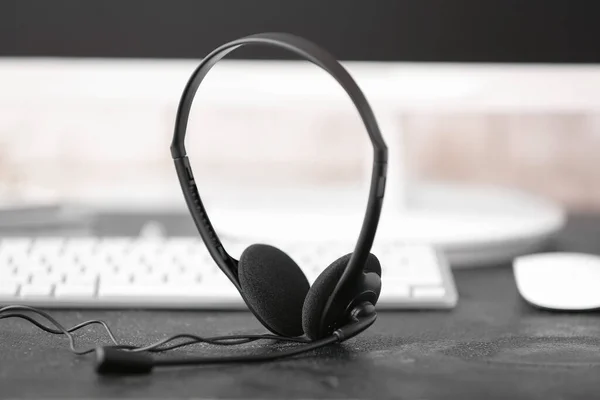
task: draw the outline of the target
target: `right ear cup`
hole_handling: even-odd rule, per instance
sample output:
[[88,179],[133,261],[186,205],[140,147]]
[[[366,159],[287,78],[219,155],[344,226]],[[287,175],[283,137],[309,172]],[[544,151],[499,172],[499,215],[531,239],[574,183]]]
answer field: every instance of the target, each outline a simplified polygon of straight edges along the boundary
[[[320,321],[327,302],[330,296],[333,292],[343,273],[351,257],[352,253],[350,253],[337,259],[318,276],[306,296],[304,303],[302,314],[302,324],[304,332],[311,340],[316,340],[322,337],[320,330]],[[369,254],[364,269],[364,273],[374,273],[381,277],[381,266],[376,256]]]
[[263,244],[253,244],[242,253],[238,265],[238,277],[243,294],[251,309],[268,329],[280,335],[292,337],[303,335],[302,322],[302,312],[304,301],[310,286],[306,277],[298,265],[284,252],[275,247]]

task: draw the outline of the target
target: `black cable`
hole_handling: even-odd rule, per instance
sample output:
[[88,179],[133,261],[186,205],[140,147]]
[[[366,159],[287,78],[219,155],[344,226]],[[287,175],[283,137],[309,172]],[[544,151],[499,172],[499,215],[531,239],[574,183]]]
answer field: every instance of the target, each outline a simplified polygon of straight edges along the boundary
[[[178,334],[145,346],[138,346],[119,344],[114,335],[106,323],[100,320],[92,320],[83,322],[67,329],[49,314],[41,310],[29,306],[19,305],[13,305],[0,308],[0,319],[15,318],[24,319],[42,330],[54,334],[64,334],[69,339],[69,347],[74,354],[82,355],[94,352],[96,356],[96,371],[101,374],[124,373],[148,373],[156,366],[175,366],[269,361],[304,353],[323,347],[336,342],[341,342],[361,332],[373,323],[377,317],[372,303],[366,302],[355,309],[363,312],[352,312],[354,321],[336,330],[332,336],[312,342],[302,338],[290,338],[269,334],[234,335],[205,338],[190,334]],[[163,352],[198,343],[206,343],[214,345],[238,345],[266,339],[288,342],[306,343],[306,345],[293,348],[275,353],[239,355],[226,357],[218,356],[154,359],[150,353]],[[98,324],[103,326],[114,345],[100,346],[84,350],[78,350],[75,346],[75,338],[71,333],[93,324]],[[5,313],[14,310],[31,312],[48,320],[56,329],[48,327],[31,317],[21,313]],[[160,348],[172,341],[184,338],[191,339],[184,342]]]
[[[244,344],[260,340],[275,340],[287,342],[305,343],[309,342],[308,339],[300,338],[290,338],[269,334],[232,335],[226,336],[218,336],[205,338],[191,334],[178,334],[158,341],[149,345],[143,346],[137,346],[120,344],[111,330],[105,322],[101,320],[91,320],[83,322],[67,329],[49,314],[41,310],[29,306],[17,305],[6,306],[0,309],[0,319],[15,318],[23,319],[31,323],[40,329],[52,334],[64,334],[69,340],[70,350],[77,355],[82,355],[94,352],[96,348],[90,348],[83,350],[78,350],[75,346],[75,339],[71,333],[90,325],[95,324],[102,325],[109,336],[113,344],[106,347],[131,352],[164,352],[191,345],[201,343],[206,343],[211,345],[232,346]],[[1,314],[12,310],[19,310],[31,312],[45,318],[58,329],[46,326],[28,315],[19,313]],[[181,338],[188,338],[189,340],[182,343],[172,345],[161,348],[159,347]]]
[[[138,347],[131,350],[132,352],[155,351],[164,351],[199,343],[203,343],[228,346],[237,345],[248,343],[253,341],[260,340],[260,338],[241,338],[230,342],[232,343],[225,342],[221,342],[218,336],[216,340],[213,338],[204,338],[190,334],[178,334],[146,346]],[[180,338],[187,338],[192,340],[160,349],[157,348],[172,341]]]
[[196,357],[155,359],[152,366],[167,366],[207,364],[235,363],[238,362],[251,362],[268,361],[291,356],[311,351],[331,344],[339,340],[338,336],[331,336],[326,338],[315,341],[303,346],[285,351],[275,353],[263,354],[256,354],[233,356],[225,357],[221,356],[211,357]]
[[[77,355],[96,353],[96,371],[101,374],[116,373],[149,373],[154,366],[164,366],[250,362],[273,360],[311,351],[338,341],[342,338],[339,334],[313,342],[309,342],[302,338],[288,338],[270,334],[235,335],[206,338],[190,334],[178,334],[145,346],[137,346],[120,344],[106,323],[100,320],[92,320],[83,322],[67,329],[49,314],[41,310],[29,306],[17,305],[13,305],[0,308],[0,319],[17,318],[25,320],[44,331],[53,334],[63,334],[68,337],[70,350]],[[275,353],[232,356],[227,357],[215,356],[162,359],[154,360],[152,353],[164,352],[198,343],[202,343],[231,346],[249,343],[258,340],[277,340],[286,342],[307,343],[305,346],[301,346]],[[71,333],[93,324],[98,324],[104,327],[113,344],[81,350],[75,347],[75,338]],[[31,312],[46,319],[56,328],[48,327],[30,316],[20,313],[6,313],[14,310]],[[190,339],[181,343],[162,347],[175,340],[185,338]]]
[[48,327],[37,321],[33,318],[24,314],[15,313],[13,314],[2,315],[1,314],[0,319],[17,318],[26,320],[34,325],[40,329],[52,334],[63,334],[63,332],[59,330],[58,330]]
[[[15,310],[28,311],[39,315],[43,317],[56,327],[59,332],[56,333],[61,333],[68,337],[70,350],[75,354],[82,355],[93,352],[96,349],[77,350],[75,346],[75,341],[74,337],[68,329],[67,329],[49,314],[41,310],[29,306],[19,305],[11,305],[0,308],[0,314],[1,314],[7,311]],[[111,340],[115,345],[120,346],[107,324],[99,320],[95,320],[82,323],[70,328],[70,329],[74,331],[90,324],[102,324],[110,337]],[[55,330],[45,327],[42,329],[48,332],[55,333]],[[39,327],[42,324],[34,324]],[[23,319],[30,320],[30,318],[21,318]]]
[[[249,343],[260,340],[276,340],[285,342],[302,343],[309,343],[308,339],[298,338],[287,338],[269,334],[243,335],[219,336],[218,337],[204,338],[190,334],[178,334],[150,345],[143,347],[138,347],[130,351],[135,352],[149,351],[154,352],[162,352],[199,343],[204,343],[222,346],[234,346]],[[182,343],[169,346],[159,349],[158,347],[180,338],[189,338],[190,340]]]

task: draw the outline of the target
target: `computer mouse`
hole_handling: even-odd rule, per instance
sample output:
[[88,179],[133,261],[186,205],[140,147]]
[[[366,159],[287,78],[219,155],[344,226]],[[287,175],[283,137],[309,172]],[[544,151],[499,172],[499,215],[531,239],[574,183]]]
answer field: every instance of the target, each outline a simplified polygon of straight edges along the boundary
[[600,256],[580,253],[556,252],[551,252],[516,257],[512,265],[518,291],[527,302],[542,308],[558,310],[590,310],[600,308]]

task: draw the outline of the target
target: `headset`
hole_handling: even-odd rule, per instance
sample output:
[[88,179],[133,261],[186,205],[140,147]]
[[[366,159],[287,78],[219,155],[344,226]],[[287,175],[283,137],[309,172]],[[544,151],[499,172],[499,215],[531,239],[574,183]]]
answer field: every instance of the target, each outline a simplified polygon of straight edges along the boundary
[[[56,329],[46,327],[29,317],[18,314],[10,315],[28,320],[50,333],[62,333],[69,337],[71,350],[77,354],[94,352],[96,356],[96,371],[101,374],[148,373],[155,367],[242,362],[268,361],[303,353],[334,343],[342,342],[361,333],[375,322],[377,315],[375,308],[381,289],[381,266],[376,256],[370,253],[377,230],[385,192],[388,151],[372,110],[361,90],[345,68],[329,53],[311,41],[288,33],[261,33],[244,37],[224,44],[212,51],[204,58],[188,80],[181,97],[177,111],[173,138],[170,148],[176,171],[187,206],[201,237],[214,261],[236,288],[248,308],[262,325],[273,334],[203,338],[193,335],[178,335],[145,347],[124,346],[118,343],[103,321],[88,321],[69,329],[65,328],[43,311],[24,306],[11,306],[0,309],[0,319],[8,317],[2,313],[11,310],[32,311],[52,322]],[[373,147],[373,163],[368,201],[361,229],[353,252],[342,256],[326,267],[311,286],[301,269],[284,251],[267,244],[252,244],[244,250],[238,261],[228,254],[211,223],[201,199],[185,146],[185,139],[189,114],[197,90],[211,68],[230,52],[245,45],[259,45],[283,48],[320,67],[331,75],[346,92],[359,112]],[[298,347],[274,353],[241,356],[215,357],[155,358],[150,354],[200,342],[225,345],[234,345],[262,339],[304,343]],[[115,346],[98,347],[92,350],[76,351],[71,332],[93,323],[103,324]],[[187,337],[187,342],[160,348],[171,340]]]

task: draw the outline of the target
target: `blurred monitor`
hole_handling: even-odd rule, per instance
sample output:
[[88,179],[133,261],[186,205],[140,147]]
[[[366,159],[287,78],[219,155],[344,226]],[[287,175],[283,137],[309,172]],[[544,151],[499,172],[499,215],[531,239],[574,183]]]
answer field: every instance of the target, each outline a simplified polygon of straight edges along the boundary
[[[39,164],[35,170],[18,169],[29,181],[48,182],[71,195],[80,195],[89,182],[113,183],[116,173],[129,194],[132,182],[139,186],[137,202],[147,199],[158,178],[176,184],[168,158],[146,160],[143,154],[120,152],[98,138],[114,141],[123,139],[132,146],[144,139],[145,148],[167,155],[164,137],[151,137],[150,131],[170,132],[174,104],[195,62],[216,46],[244,35],[267,31],[287,31],[318,42],[346,64],[372,100],[394,158],[381,233],[409,241],[434,242],[452,253],[451,260],[466,264],[491,263],[531,251],[564,224],[563,204],[577,208],[595,203],[582,179],[595,179],[584,161],[594,157],[581,152],[593,147],[594,135],[586,133],[600,126],[595,113],[600,110],[599,3],[590,1],[448,0],[315,1],[241,0],[215,1],[169,0],[9,1],[0,4],[0,55],[5,56],[4,105],[10,126],[4,132],[31,127],[33,122],[13,117],[20,101],[28,104],[37,96],[42,98],[36,121],[59,116],[46,108],[63,106],[65,125],[51,129],[43,121],[31,140],[22,139],[24,149],[41,143],[32,155]],[[206,163],[204,170],[227,172],[226,152],[218,150],[221,128],[236,132],[244,150],[254,145],[247,138],[262,130],[275,132],[264,141],[277,150],[262,145],[231,155],[242,164],[251,158],[257,174],[277,180],[276,172],[289,172],[285,179],[299,185],[295,169],[308,168],[292,156],[301,153],[322,185],[333,188],[332,181],[356,171],[357,159],[342,158],[361,149],[341,134],[359,131],[334,118],[329,116],[301,125],[309,113],[267,113],[247,122],[236,109],[239,124],[215,110],[205,112],[203,123],[210,124],[195,147]],[[274,97],[305,88],[298,81],[314,82],[314,74],[287,64],[288,52],[251,46],[232,53],[228,58],[241,62],[230,69],[220,66],[221,82],[240,85],[267,71],[280,73],[281,81],[261,89]],[[301,133],[284,132],[293,138],[318,128],[332,134],[327,143],[341,154],[336,170],[330,166],[331,157],[316,156],[318,134],[311,143],[289,145],[290,154],[280,149],[287,144],[280,133],[289,127]],[[271,225],[248,221],[241,228],[228,209],[217,224],[238,231],[264,225],[265,233],[283,230],[286,219],[271,216]],[[283,203],[288,205],[332,203],[330,211],[350,196],[340,189],[304,201],[301,193]],[[244,108],[254,96],[249,88],[231,89],[232,97],[217,82],[211,93]],[[49,130],[57,134],[73,131],[68,142],[90,135],[65,149],[44,138]],[[563,144],[563,132],[579,129],[582,145],[575,149]],[[253,168],[237,168],[237,182],[225,197],[232,199],[246,180],[239,172],[249,173]],[[99,189],[87,197],[104,200],[115,192]],[[151,101],[172,107],[167,111],[147,111]],[[504,190],[511,187],[543,196],[534,198]],[[10,147],[5,163],[20,166],[10,155],[23,153]],[[68,158],[78,153],[87,155],[68,164]],[[323,228],[322,235],[344,235]],[[82,101],[77,96],[93,93],[93,98]],[[61,83],[61,78],[75,83],[69,88]],[[441,184],[427,185],[427,181],[445,181]],[[65,182],[50,179],[61,175]],[[61,159],[61,168],[52,168]]]

